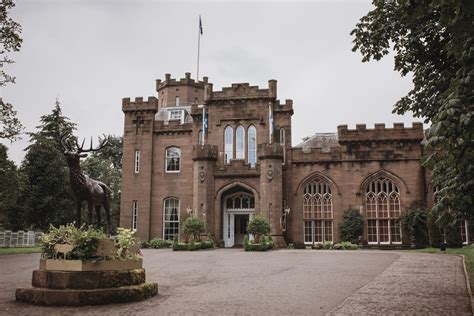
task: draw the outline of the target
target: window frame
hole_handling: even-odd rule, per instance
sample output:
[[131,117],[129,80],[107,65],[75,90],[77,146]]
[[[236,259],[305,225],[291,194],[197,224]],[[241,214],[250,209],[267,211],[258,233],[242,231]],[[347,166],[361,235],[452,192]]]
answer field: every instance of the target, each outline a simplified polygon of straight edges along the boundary
[[[169,109],[168,112],[168,120],[171,121],[182,121],[184,115],[184,111],[181,109]],[[179,117],[175,115],[178,114],[179,114]]]
[[137,230],[138,218],[138,200],[133,200],[132,203],[132,224],[131,226],[132,230],[136,231]]
[[[401,226],[398,219],[402,212],[401,197],[399,188],[393,179],[384,176],[380,176],[368,182],[365,192],[364,203],[365,215],[365,219],[367,227],[367,243],[370,245],[397,245],[402,244],[403,238]],[[381,241],[381,236],[387,230],[388,237],[388,241]],[[393,231],[398,225],[398,235]],[[399,236],[399,241],[393,241],[395,236]],[[369,232],[375,228],[375,234]],[[376,240],[370,241],[374,236]],[[369,223],[375,223],[375,225],[369,225]]]
[[[245,160],[246,149],[245,146],[246,140],[245,134],[245,129],[242,125],[238,125],[236,129],[235,136],[235,159],[240,159]],[[239,136],[239,132],[241,132],[240,138]],[[239,145],[241,145],[241,149],[239,149]],[[240,151],[241,155],[238,155]]]
[[135,174],[139,174],[140,172],[140,149],[136,149],[135,151],[134,160],[134,172]]
[[[257,155],[257,139],[258,141],[257,134],[257,130],[255,126],[253,125],[249,125],[247,129],[247,162],[250,166],[252,168],[256,168],[257,160],[258,162]],[[254,148],[252,148],[251,144],[251,135],[253,131],[255,133]],[[252,162],[251,159],[255,159]]]
[[[162,221],[163,222],[162,229],[162,238],[165,240],[174,240],[177,236],[179,239],[180,233],[180,199],[179,199],[175,197],[168,197],[163,200]],[[177,208],[175,204],[174,206],[177,210],[177,220],[166,220],[166,213],[167,209],[170,210],[174,207],[172,205],[167,206],[167,202],[171,203],[171,201],[177,201]],[[177,223],[177,232],[176,234],[170,234],[174,237],[171,239],[167,239],[166,230],[166,224],[168,223]],[[176,229],[174,226],[173,229]],[[171,217],[171,213],[170,216],[168,217]]]
[[[232,126],[229,125],[225,127],[224,132],[224,163],[229,165],[234,158],[234,130]],[[230,137],[230,143],[227,142],[229,137]],[[227,133],[229,132],[231,133],[228,137]]]
[[[181,169],[181,161],[182,153],[180,148],[176,146],[172,146],[165,149],[165,173],[180,173]],[[176,170],[168,170],[168,160],[171,159],[177,159],[174,157],[169,157],[168,154],[169,151],[173,150],[174,149],[178,150],[179,154],[178,161],[178,169]]]

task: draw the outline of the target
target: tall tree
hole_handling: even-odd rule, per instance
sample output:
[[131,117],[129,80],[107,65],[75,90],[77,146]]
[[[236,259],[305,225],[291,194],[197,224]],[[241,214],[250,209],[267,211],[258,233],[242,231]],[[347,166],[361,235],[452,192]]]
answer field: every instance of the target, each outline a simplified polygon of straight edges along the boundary
[[446,210],[454,210],[461,216],[473,215],[474,209],[474,113],[474,0],[392,0],[373,0],[374,9],[360,19],[352,33],[354,46],[352,51],[360,51],[363,56],[362,61],[379,60],[394,51],[395,68],[402,76],[413,74],[413,89],[395,104],[394,113],[403,114],[410,111],[431,125],[426,134],[430,154],[426,157],[425,165],[432,169],[434,185],[441,188],[439,195],[440,199],[435,208],[439,211]]
[[25,189],[23,191],[20,198],[21,206],[25,225],[30,226],[36,229],[47,229],[50,224],[63,224],[73,220],[74,210],[74,198],[69,184],[68,169],[64,159],[59,140],[61,133],[65,132],[71,134],[75,129],[75,124],[62,114],[60,104],[57,99],[51,114],[41,116],[40,123],[37,133],[30,133],[31,139],[33,143],[27,148],[27,153],[21,167],[21,169],[26,179]]
[[19,195],[21,184],[20,176],[14,162],[8,159],[7,148],[4,144],[0,144],[0,226],[10,228],[17,221],[12,215],[17,206],[17,200]]
[[[15,6],[13,0],[2,0],[0,4],[0,76],[0,88],[5,86],[8,83],[14,83],[16,78],[8,74],[3,69],[3,65],[14,63],[7,54],[13,52],[19,51],[22,41],[20,35],[22,26],[8,17],[9,10]],[[8,139],[12,141],[17,139],[23,128],[16,116],[16,111],[14,111],[12,105],[8,103],[5,103],[0,97],[0,138]]]

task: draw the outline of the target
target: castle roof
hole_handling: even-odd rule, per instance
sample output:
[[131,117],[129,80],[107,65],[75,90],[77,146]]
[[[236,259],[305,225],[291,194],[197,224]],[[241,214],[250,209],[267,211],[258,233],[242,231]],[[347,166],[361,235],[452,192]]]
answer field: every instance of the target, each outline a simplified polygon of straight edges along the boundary
[[331,147],[340,147],[338,141],[338,137],[337,133],[317,133],[309,137],[294,147],[298,148],[302,148],[304,152],[305,148],[321,148],[323,152],[329,152]]

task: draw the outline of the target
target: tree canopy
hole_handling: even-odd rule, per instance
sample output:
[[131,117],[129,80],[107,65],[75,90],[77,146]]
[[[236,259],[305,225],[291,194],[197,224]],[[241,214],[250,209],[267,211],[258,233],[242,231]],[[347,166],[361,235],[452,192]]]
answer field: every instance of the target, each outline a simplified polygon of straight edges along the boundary
[[[21,25],[8,17],[9,10],[15,6],[13,0],[3,0],[0,4],[0,88],[5,86],[8,83],[14,83],[16,78],[6,73],[3,68],[4,65],[13,63],[13,62],[8,55],[8,53],[20,51],[22,40],[20,36],[21,30]],[[5,102],[0,98],[0,138],[8,139],[12,141],[16,140],[23,129],[23,127],[18,119],[11,103]]]
[[439,187],[439,201],[436,206],[437,210],[454,210],[463,217],[474,213],[474,127],[474,24],[474,0],[434,0],[430,1],[414,0],[373,0],[374,9],[360,19],[355,28],[351,33],[354,37],[353,51],[360,51],[363,57],[362,61],[378,60],[393,52],[395,64],[394,69],[404,76],[410,73],[413,77],[413,89],[395,104],[394,113],[403,114],[410,111],[431,125],[426,134],[428,154],[425,158],[425,165],[432,169],[433,185]]

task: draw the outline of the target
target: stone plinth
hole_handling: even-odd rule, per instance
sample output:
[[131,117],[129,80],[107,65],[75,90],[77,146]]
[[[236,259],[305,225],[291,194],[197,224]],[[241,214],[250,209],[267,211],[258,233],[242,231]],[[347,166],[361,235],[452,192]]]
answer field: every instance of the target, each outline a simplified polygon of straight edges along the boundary
[[[32,288],[16,288],[16,300],[38,305],[71,306],[98,305],[114,303],[133,302],[143,300],[158,294],[158,285],[154,283],[147,283],[145,277],[145,271],[142,267],[142,259],[136,260],[108,260],[96,261],[64,260],[40,259],[40,270],[33,270]],[[104,271],[104,267],[112,268]],[[129,268],[131,266],[137,268]]]

